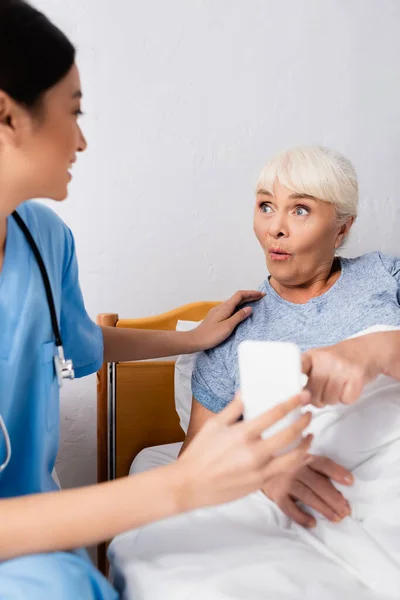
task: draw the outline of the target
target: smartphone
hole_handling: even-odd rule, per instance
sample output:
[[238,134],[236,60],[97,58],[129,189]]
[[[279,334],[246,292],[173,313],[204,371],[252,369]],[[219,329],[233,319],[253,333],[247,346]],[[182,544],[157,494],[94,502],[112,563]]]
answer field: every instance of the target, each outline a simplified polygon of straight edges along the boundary
[[[266,411],[298,394],[302,390],[304,383],[304,377],[301,370],[301,351],[296,344],[288,342],[253,341],[247,340],[239,344],[238,353],[240,388],[241,396],[244,407],[244,412],[243,416],[245,420],[253,419]],[[262,436],[265,439],[286,428],[301,416],[301,408],[299,407],[265,431]]]

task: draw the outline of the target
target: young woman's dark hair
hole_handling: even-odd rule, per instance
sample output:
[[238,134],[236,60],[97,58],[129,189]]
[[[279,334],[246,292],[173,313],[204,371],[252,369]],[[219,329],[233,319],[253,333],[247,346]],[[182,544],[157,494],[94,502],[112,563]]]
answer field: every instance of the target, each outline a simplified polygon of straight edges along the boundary
[[44,93],[63,79],[75,62],[75,48],[64,34],[41,13],[23,0],[0,0],[0,90],[5,92],[16,101],[30,109],[37,108]]

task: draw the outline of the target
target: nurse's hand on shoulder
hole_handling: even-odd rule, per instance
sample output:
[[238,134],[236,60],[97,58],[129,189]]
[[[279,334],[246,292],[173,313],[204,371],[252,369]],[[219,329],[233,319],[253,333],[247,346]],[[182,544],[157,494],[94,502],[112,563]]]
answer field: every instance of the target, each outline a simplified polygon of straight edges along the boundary
[[183,487],[184,510],[190,510],[197,507],[225,503],[247,495],[262,488],[270,478],[281,472],[291,472],[296,470],[302,462],[311,442],[311,436],[304,438],[294,450],[276,457],[275,455],[298,440],[310,421],[310,414],[304,414],[295,423],[265,440],[261,439],[261,433],[299,406],[308,404],[310,400],[308,392],[303,393],[282,404],[275,407],[252,421],[237,421],[244,410],[241,401],[238,397],[223,411],[215,417],[209,419],[177,461],[176,467],[181,469],[181,479]]
[[211,309],[204,321],[195,329],[191,333],[192,341],[191,345],[195,351],[200,351],[215,347],[229,337],[237,326],[251,315],[252,311],[251,307],[246,307],[240,308],[242,304],[254,302],[259,300],[264,297],[264,293],[257,291],[238,291],[228,300]]
[[[332,346],[316,349],[312,349],[304,353],[302,357],[302,365],[303,371],[308,377],[307,389],[311,392],[312,404],[318,407],[335,403],[351,404],[357,401],[361,394],[364,386],[385,371],[384,359],[385,353],[384,340],[388,333],[373,333],[344,341]],[[379,346],[383,341],[383,348]]]

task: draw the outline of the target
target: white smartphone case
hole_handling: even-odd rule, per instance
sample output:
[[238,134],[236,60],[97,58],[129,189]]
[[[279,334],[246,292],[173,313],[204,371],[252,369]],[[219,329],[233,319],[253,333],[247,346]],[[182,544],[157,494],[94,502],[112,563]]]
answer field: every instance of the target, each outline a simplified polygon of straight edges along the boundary
[[[241,343],[238,348],[238,353],[241,397],[244,407],[244,419],[254,419],[271,408],[287,400],[301,391],[304,381],[301,370],[301,353],[299,348],[295,343],[284,342],[252,341],[248,340]],[[301,408],[295,410],[280,421],[266,430],[263,435],[264,439],[286,428],[300,417]]]

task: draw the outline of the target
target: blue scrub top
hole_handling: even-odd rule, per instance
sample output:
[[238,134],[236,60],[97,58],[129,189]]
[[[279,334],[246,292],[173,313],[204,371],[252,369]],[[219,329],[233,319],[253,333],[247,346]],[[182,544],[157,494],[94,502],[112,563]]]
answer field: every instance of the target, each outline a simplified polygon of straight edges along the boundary
[[[3,267],[0,273],[0,410],[9,432],[12,448],[12,458],[7,468],[0,475],[0,497],[9,497],[58,489],[51,476],[55,463],[59,442],[59,389],[52,360],[56,351],[49,310],[42,278],[32,250],[12,217],[8,221],[7,237]],[[78,279],[78,270],[73,237],[71,231],[55,213],[45,206],[31,201],[19,207],[18,212],[25,221],[39,248],[49,275],[65,351],[65,357],[73,360],[76,377],[81,377],[97,371],[103,362],[103,338],[101,330],[89,317],[85,309]],[[5,458],[6,452],[4,439],[0,433],[0,465]]]

